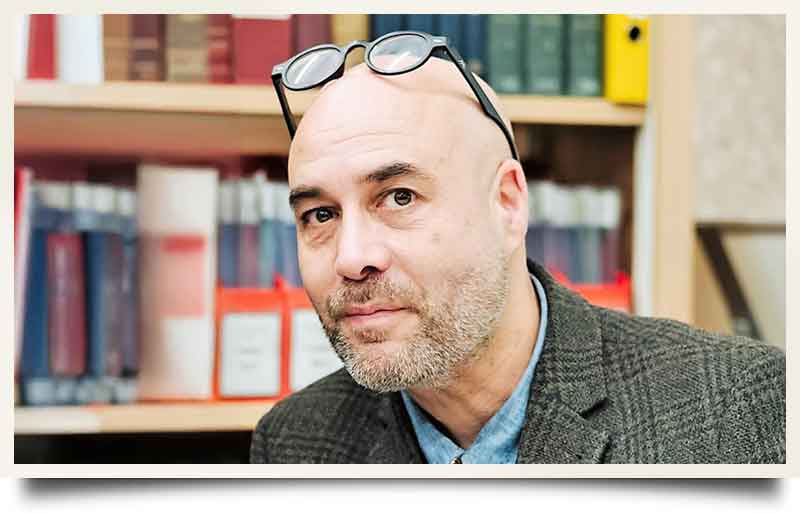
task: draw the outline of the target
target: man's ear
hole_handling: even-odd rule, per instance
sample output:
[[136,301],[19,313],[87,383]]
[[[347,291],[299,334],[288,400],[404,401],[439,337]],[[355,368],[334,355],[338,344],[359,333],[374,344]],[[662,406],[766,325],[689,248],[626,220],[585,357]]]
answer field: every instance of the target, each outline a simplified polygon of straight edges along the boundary
[[496,174],[497,186],[497,195],[496,200],[500,210],[500,216],[507,246],[509,253],[515,250],[519,245],[523,243],[528,226],[528,193],[526,179],[521,165],[518,161],[511,159],[506,159],[499,166]]

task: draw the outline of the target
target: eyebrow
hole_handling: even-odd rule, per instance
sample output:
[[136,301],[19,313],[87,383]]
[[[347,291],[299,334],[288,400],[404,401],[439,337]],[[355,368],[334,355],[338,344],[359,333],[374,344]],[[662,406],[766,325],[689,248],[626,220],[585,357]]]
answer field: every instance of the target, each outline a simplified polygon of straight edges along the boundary
[[[397,177],[414,177],[429,181],[433,180],[433,177],[423,172],[413,163],[402,161],[396,161],[382,166],[363,177],[360,181],[362,183],[381,183]],[[315,199],[319,198],[323,195],[323,191],[320,187],[299,186],[292,189],[289,195],[289,203],[293,209],[299,201],[307,199]]]

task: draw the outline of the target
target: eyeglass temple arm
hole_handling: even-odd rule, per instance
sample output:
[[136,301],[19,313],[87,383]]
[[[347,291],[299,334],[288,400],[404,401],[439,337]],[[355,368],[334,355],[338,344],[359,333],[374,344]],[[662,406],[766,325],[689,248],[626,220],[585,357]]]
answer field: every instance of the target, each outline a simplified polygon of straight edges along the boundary
[[494,107],[492,103],[472,74],[467,68],[465,62],[455,48],[445,44],[442,48],[456,64],[456,66],[469,85],[472,90],[479,100],[479,103],[487,116],[489,116],[498,126],[502,131],[510,147],[514,159],[519,160],[518,152],[511,133]]
[[290,135],[290,139],[294,138],[296,130],[296,124],[285,94],[282,82],[282,72],[272,73],[272,80],[274,88],[277,94],[278,98]]

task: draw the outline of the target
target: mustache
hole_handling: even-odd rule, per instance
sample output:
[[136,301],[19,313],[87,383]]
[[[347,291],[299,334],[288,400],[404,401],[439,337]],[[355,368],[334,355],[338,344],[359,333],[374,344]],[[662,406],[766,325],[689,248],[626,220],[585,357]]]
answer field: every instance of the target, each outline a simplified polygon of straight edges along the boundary
[[401,304],[406,308],[412,311],[416,311],[415,305],[419,300],[413,289],[396,283],[383,277],[374,276],[368,278],[361,282],[344,285],[326,299],[326,308],[330,318],[336,321],[342,319],[347,308],[353,305],[363,305],[375,300],[390,301]]

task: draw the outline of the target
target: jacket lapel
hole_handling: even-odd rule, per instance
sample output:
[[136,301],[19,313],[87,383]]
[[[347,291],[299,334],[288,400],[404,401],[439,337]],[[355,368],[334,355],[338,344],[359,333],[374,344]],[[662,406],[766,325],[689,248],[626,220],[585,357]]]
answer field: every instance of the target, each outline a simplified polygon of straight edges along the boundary
[[528,260],[529,271],[539,279],[545,289],[549,310],[544,345],[535,372],[525,421],[520,438],[517,463],[597,463],[601,461],[611,435],[591,421],[591,414],[605,405],[606,389],[602,358],[602,340],[601,327],[591,307],[583,298],[560,285],[539,265]]
[[424,463],[425,459],[419,446],[413,427],[403,404],[399,393],[381,394],[377,411],[377,415],[379,426],[378,434],[366,459],[367,463]]

